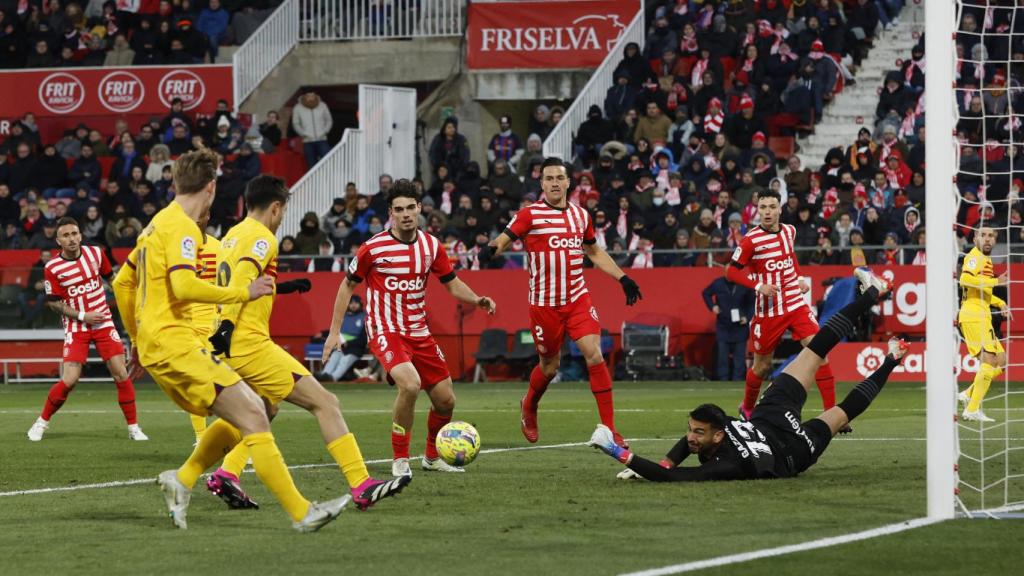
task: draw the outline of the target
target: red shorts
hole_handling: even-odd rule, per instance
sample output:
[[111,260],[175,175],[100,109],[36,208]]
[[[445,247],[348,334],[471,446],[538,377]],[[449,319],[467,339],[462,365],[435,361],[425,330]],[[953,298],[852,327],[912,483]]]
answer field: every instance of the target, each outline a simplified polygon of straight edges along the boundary
[[63,362],[85,363],[88,357],[89,347],[90,342],[94,342],[97,350],[104,362],[117,355],[124,355],[125,349],[117,330],[113,327],[79,332],[66,332],[63,350]]
[[393,333],[382,333],[369,340],[369,345],[372,353],[383,366],[386,373],[390,374],[391,370],[398,365],[410,361],[420,377],[422,389],[427,389],[450,377],[449,369],[442,351],[432,336],[421,337],[417,338]]
[[819,327],[814,311],[808,306],[804,306],[780,316],[774,317],[756,317],[751,321],[750,332],[749,351],[761,355],[769,355],[773,353],[787,329],[792,329],[792,339],[798,341],[818,333]]
[[547,358],[559,355],[565,335],[567,332],[571,340],[576,341],[587,335],[600,335],[601,331],[597,312],[592,303],[589,294],[583,294],[575,302],[562,306],[543,307],[530,305],[529,312],[535,347],[541,356]]

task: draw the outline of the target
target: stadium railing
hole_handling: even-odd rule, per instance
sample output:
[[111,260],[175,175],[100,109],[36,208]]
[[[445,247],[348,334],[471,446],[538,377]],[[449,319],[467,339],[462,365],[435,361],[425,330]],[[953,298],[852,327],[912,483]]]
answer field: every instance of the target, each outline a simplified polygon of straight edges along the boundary
[[324,206],[330,206],[333,198],[342,196],[347,182],[354,182],[359,190],[368,193],[377,193],[381,174],[387,174],[396,179],[413,177],[415,170],[416,93],[415,89],[359,84],[359,129],[345,129],[341,141],[291,188],[292,198],[278,234],[283,237],[283,231],[297,229],[304,214],[309,211],[320,213]]
[[615,68],[622,59],[624,48],[630,42],[638,43],[642,52],[645,42],[645,30],[644,11],[641,9],[622,33],[612,49],[577,96],[558,124],[554,127],[543,144],[543,152],[546,157],[555,156],[567,161],[574,158],[573,143],[576,129],[587,119],[587,111],[591,105],[597,105],[602,108],[608,88],[613,84]]
[[461,37],[464,30],[466,0],[389,0],[369,3],[365,0],[298,0],[301,6],[300,40],[304,42],[409,38],[424,37]]
[[235,110],[241,109],[242,103],[276,67],[299,41],[299,0],[285,0],[260,26],[232,56]]

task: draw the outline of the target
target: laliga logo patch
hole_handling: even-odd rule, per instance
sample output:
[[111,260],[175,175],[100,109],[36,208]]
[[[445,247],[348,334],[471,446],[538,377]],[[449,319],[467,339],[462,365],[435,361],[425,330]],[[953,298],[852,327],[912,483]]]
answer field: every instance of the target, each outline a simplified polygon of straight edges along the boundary
[[387,351],[385,355],[385,362],[386,364],[390,364],[394,358],[394,353],[391,351]]
[[255,242],[252,251],[254,255],[261,259],[265,258],[269,250],[269,244],[265,239],[260,239]]
[[759,350],[761,349],[761,345],[760,342],[755,340],[754,345],[755,350]]
[[110,332],[110,336],[113,341],[117,342],[121,342],[121,338],[116,329],[111,329]]
[[859,374],[864,377],[868,376],[880,367],[885,357],[885,353],[877,347],[869,346],[859,353],[857,359],[857,369]]
[[183,259],[194,260],[197,258],[196,243],[194,239],[186,235],[181,242],[181,255]]
[[546,348],[543,344],[537,343],[536,346],[539,352],[543,354],[544,353],[546,353]]
[[741,246],[737,246],[733,254],[732,259],[735,260],[739,260],[742,254],[742,248]]
[[592,318],[596,321],[598,321],[598,315],[595,307],[591,306],[593,307],[590,307],[590,314]]
[[358,263],[357,262],[357,258],[353,257],[349,263],[348,270],[349,273],[354,274],[356,273]]
[[44,280],[44,289],[46,294],[52,294],[52,286],[50,282],[48,280]]

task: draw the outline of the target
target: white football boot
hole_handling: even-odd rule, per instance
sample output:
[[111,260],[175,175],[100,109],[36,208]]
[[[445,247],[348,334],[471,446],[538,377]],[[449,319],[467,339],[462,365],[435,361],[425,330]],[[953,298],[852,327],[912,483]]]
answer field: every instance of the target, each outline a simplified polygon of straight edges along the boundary
[[860,292],[864,293],[871,287],[875,287],[878,291],[880,300],[884,298],[892,289],[892,284],[887,280],[874,274],[869,267],[863,266],[855,269],[854,274],[860,285]]
[[450,465],[439,457],[434,459],[429,459],[424,456],[421,460],[421,466],[422,470],[455,473],[460,473],[465,472],[465,468]]
[[33,424],[27,433],[27,436],[30,441],[38,442],[42,439],[45,432],[48,428],[48,422],[41,417],[39,417]]
[[397,458],[393,460],[392,467],[392,476],[397,477],[406,476],[411,477],[412,473],[408,458]]
[[965,409],[962,414],[961,419],[967,421],[975,421],[985,423],[996,422],[993,418],[986,416],[984,412],[979,409],[975,411],[969,411]]
[[315,532],[324,526],[337,518],[352,499],[350,495],[346,495],[340,498],[320,503],[318,502],[311,502],[309,509],[305,517],[301,521],[293,522],[293,528],[297,531],[303,533]]
[[130,440],[137,441],[147,441],[149,440],[148,436],[144,433],[138,424],[132,424],[128,426],[128,436]]
[[172,520],[175,526],[181,529],[187,529],[187,512],[191,495],[191,490],[184,486],[177,477],[177,470],[172,469],[160,473],[158,477],[157,482],[160,486],[165,498],[169,516]]

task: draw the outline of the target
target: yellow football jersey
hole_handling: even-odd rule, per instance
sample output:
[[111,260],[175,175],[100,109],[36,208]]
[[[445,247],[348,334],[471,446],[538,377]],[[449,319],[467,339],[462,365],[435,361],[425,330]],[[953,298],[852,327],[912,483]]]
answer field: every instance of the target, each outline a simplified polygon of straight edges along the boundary
[[202,345],[195,330],[192,311],[193,303],[201,301],[222,303],[243,302],[248,300],[248,288],[241,288],[229,290],[219,289],[204,283],[197,278],[198,246],[202,236],[198,226],[185,212],[179,203],[171,202],[169,206],[160,211],[140,235],[134,252],[137,281],[135,303],[135,320],[137,328],[137,344],[141,362],[145,366],[166,360],[174,355],[183,355]]
[[[265,225],[248,216],[228,232],[222,240],[222,260],[218,274],[218,286],[246,287],[261,274],[277,279],[277,268],[278,244],[275,236]],[[257,300],[222,307],[221,318],[230,320],[236,325],[231,340],[231,356],[243,356],[257,350],[261,345],[271,341],[269,330],[269,322],[273,306],[273,297],[265,297]]]
[[1005,307],[1005,302],[991,292],[998,282],[994,274],[992,260],[975,247],[964,258],[960,280],[962,292],[962,300],[958,319],[960,323],[967,322],[987,322],[991,321],[990,306]]
[[[212,235],[205,235],[204,242],[198,251],[198,275],[200,279],[216,286],[217,280],[217,271],[222,258],[222,242]],[[218,321],[220,306],[216,304],[202,303],[194,303],[192,311],[194,325],[199,335],[201,341],[205,341],[216,328]]]

